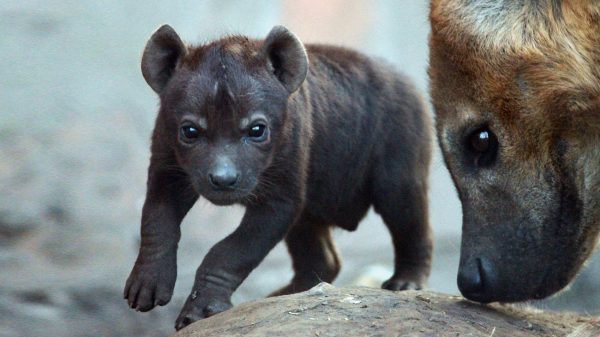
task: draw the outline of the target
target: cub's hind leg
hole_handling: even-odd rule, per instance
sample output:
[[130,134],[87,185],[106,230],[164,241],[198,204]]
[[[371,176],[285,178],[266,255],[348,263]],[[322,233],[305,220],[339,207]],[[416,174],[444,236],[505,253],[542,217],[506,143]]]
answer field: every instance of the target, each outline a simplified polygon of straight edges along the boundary
[[290,229],[286,237],[285,241],[292,259],[294,272],[295,274],[290,283],[282,288],[270,294],[270,296],[276,296],[300,292],[307,290],[322,282],[326,282],[331,283],[337,276],[341,267],[341,263],[331,236],[331,230],[329,225],[312,222],[301,221]]
[[398,172],[393,168],[388,168],[387,172],[381,170],[374,182],[374,210],[380,214],[391,235],[395,253],[394,273],[390,279],[383,283],[382,288],[393,290],[423,289],[430,272],[432,251],[432,237],[428,219],[427,184],[426,177],[418,177],[421,175],[412,176],[406,172]]

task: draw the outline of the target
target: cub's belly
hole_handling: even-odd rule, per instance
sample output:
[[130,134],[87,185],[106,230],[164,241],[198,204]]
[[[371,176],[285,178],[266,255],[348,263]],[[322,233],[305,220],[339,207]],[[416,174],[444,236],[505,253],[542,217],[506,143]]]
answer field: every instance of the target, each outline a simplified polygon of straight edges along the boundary
[[311,219],[327,225],[335,225],[350,231],[355,230],[360,222],[366,214],[371,204],[370,200],[364,195],[355,195],[349,198],[346,196],[327,195],[323,193],[320,195],[313,195],[309,194],[306,202],[304,214],[304,219]]

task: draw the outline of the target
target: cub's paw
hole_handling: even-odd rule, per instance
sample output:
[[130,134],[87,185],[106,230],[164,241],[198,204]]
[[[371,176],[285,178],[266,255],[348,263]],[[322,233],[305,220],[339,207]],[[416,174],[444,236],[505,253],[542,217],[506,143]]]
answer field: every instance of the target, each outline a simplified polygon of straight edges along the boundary
[[405,273],[401,276],[394,275],[389,279],[382,284],[382,288],[385,289],[394,291],[407,290],[420,290],[425,288],[428,273],[408,273],[408,275]]
[[419,282],[391,278],[382,284],[382,288],[385,289],[394,291],[407,290],[420,290],[424,288],[424,284]]
[[227,310],[233,307],[229,298],[222,298],[216,297],[208,291],[203,292],[199,291],[193,291],[191,295],[188,298],[175,323],[175,329],[179,330],[196,321],[201,319],[206,318]]
[[161,260],[163,261],[146,264],[136,263],[126,283],[124,291],[124,298],[127,300],[130,307],[139,311],[146,312],[158,305],[162,306],[168,303],[172,296],[177,274],[176,267],[176,260],[171,261]]

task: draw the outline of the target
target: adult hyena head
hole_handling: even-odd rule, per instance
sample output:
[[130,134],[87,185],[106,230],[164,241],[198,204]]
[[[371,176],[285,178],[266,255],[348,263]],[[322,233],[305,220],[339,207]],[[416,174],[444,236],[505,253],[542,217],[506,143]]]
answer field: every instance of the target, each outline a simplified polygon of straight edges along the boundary
[[463,233],[458,284],[464,296],[480,302],[517,301],[548,296],[567,286],[596,246],[600,224],[600,4],[584,1],[467,1],[433,0],[431,7],[430,68],[431,92],[436,114],[436,126],[439,142],[459,195],[463,209]]

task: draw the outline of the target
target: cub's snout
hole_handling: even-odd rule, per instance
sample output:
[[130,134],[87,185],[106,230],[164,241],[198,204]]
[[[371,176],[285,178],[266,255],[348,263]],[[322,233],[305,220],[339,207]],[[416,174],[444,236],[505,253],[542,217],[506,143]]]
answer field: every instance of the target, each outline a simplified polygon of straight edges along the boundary
[[227,191],[234,190],[238,184],[240,177],[240,171],[236,168],[234,164],[230,159],[226,158],[219,158],[208,173],[207,178],[211,185],[215,191]]

